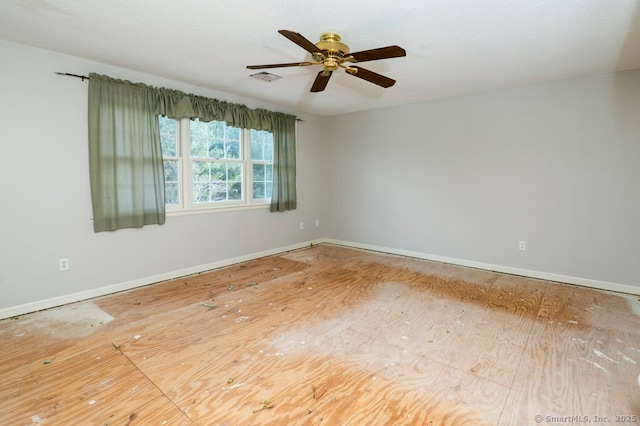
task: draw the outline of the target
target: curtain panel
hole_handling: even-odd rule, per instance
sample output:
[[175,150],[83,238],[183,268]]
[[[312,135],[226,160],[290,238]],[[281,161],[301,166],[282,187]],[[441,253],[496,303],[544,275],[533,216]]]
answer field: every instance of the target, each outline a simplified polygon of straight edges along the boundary
[[149,224],[161,224],[165,223],[164,176],[158,118],[154,113],[155,98],[153,92],[144,87],[101,78],[91,75],[89,83],[89,100],[88,111],[89,133],[89,159],[94,228],[95,232],[108,231],[125,228],[140,227]]
[[295,120],[280,119],[280,117],[276,117],[272,122],[272,132],[274,136],[274,152],[273,181],[272,196],[270,208],[270,212],[281,212],[289,210],[295,210],[297,206],[296,181],[296,142],[295,138],[296,132]]
[[164,173],[159,133],[158,114],[177,119],[189,118],[204,121],[223,121],[231,126],[272,132],[274,137],[273,192],[270,209],[273,213],[297,208],[296,186],[296,153],[295,116],[261,109],[251,109],[245,106],[165,88],[158,88],[91,73],[89,83],[89,137],[90,167],[94,226],[95,232],[163,223],[165,219],[164,200]]

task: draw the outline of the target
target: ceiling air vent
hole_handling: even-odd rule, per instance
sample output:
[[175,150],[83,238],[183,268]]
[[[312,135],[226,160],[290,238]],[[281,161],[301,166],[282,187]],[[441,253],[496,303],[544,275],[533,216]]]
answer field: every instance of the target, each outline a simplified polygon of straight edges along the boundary
[[263,81],[269,82],[282,78],[282,77],[271,73],[265,72],[261,72],[253,74],[249,76]]

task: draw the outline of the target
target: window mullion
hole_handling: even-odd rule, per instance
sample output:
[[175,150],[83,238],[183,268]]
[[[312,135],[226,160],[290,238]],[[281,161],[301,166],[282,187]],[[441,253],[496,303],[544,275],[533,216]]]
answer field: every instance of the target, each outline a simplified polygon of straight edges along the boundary
[[244,180],[246,199],[246,204],[253,204],[253,170],[252,166],[251,145],[251,129],[245,128],[243,131],[243,137],[244,167],[245,171]]
[[180,144],[182,163],[182,183],[181,187],[183,195],[183,208],[189,209],[193,207],[193,178],[192,174],[193,168],[190,145],[190,132],[189,119],[185,118],[180,120]]

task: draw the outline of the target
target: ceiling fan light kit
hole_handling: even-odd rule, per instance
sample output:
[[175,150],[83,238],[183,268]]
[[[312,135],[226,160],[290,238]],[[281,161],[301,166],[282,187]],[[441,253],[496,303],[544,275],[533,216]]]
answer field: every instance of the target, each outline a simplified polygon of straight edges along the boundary
[[314,44],[300,34],[289,30],[279,30],[278,32],[310,53],[314,62],[303,62],[246,66],[250,69],[262,69],[301,66],[322,65],[323,69],[318,73],[311,87],[311,92],[319,92],[325,89],[333,72],[342,67],[348,75],[352,75],[387,89],[395,84],[395,80],[358,66],[345,64],[407,56],[405,50],[395,45],[351,53],[348,46],[341,41],[340,35],[332,32],[321,34],[320,41]]

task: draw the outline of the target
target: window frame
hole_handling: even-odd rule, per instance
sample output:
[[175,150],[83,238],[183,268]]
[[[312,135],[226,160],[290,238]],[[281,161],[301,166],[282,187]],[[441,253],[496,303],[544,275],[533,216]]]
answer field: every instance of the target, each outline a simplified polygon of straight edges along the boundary
[[[163,151],[163,160],[177,160],[178,174],[178,204],[164,204],[167,215],[174,215],[204,213],[218,211],[241,210],[263,208],[269,208],[272,198],[253,199],[253,164],[270,164],[273,172],[273,153],[271,162],[260,160],[252,160],[251,151],[251,128],[240,128],[240,159],[225,159],[219,160],[211,159],[212,162],[242,163],[242,175],[241,180],[242,198],[238,200],[217,201],[202,203],[194,203],[193,176],[193,161],[200,158],[191,156],[190,119],[174,119],[176,128],[176,156],[165,156]],[[167,118],[160,115],[160,119]]]

